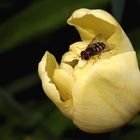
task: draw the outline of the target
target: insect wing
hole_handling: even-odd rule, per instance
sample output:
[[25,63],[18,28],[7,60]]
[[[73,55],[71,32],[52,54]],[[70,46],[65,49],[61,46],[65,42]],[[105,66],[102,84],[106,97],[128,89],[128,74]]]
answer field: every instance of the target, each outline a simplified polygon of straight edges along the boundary
[[97,34],[92,40],[89,44],[88,47],[92,47],[93,45],[94,44],[98,42],[105,42],[105,41],[102,34]]
[[93,40],[93,43],[99,42],[103,42],[106,46],[104,50],[102,52],[110,51],[111,50],[115,48],[115,45],[113,44],[108,44],[104,38],[102,34],[97,34]]
[[101,51],[104,52],[109,51],[115,48],[115,45],[113,44],[108,44],[104,38],[102,34],[97,34],[92,40],[87,47],[87,48],[90,47],[92,48],[93,46],[93,44],[95,44],[99,42],[101,42],[105,44],[105,46],[104,50]]
[[109,44],[106,44],[106,48],[102,51],[105,52],[110,51],[114,49],[115,47],[115,45],[111,44],[107,45]]

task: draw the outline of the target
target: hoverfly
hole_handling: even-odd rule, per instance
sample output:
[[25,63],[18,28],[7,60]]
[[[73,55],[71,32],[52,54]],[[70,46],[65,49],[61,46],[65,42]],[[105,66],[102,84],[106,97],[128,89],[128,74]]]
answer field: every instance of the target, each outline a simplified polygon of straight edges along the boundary
[[86,60],[88,60],[92,57],[96,55],[100,55],[98,57],[100,56],[102,52],[108,51],[111,50],[107,44],[105,40],[102,36],[102,34],[97,34],[88,45],[86,49],[82,51],[81,51],[80,55],[81,59]]

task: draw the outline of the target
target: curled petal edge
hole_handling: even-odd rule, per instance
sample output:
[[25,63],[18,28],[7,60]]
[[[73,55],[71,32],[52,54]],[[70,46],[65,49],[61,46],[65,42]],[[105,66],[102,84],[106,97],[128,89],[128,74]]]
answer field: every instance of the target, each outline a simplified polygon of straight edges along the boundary
[[117,54],[120,53],[122,53],[126,51],[132,51],[133,49],[132,45],[128,38],[124,32],[121,27],[118,23],[114,18],[113,16],[112,16],[107,12],[103,10],[99,9],[93,10],[83,8],[75,11],[72,15],[67,21],[68,24],[74,26],[78,31],[82,40],[92,40],[97,34],[101,33],[110,45],[111,44],[112,44],[116,46],[115,50]]
[[55,85],[53,82],[53,73],[56,68],[59,67],[58,63],[57,63],[55,58],[52,54],[47,51],[44,55],[42,59],[39,64],[38,69],[39,77],[40,77],[42,82],[42,86],[45,92],[45,93],[54,103],[68,118],[71,118],[71,113],[72,101],[70,100],[68,100],[64,102],[61,99],[60,94]]

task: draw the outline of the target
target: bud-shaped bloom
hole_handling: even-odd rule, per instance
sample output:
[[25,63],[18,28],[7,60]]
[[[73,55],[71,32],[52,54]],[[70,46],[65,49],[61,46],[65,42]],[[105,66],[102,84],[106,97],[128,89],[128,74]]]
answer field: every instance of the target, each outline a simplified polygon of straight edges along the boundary
[[[140,109],[140,74],[138,66],[135,52],[128,38],[120,26],[114,18],[110,14],[102,10],[98,10],[80,9],[76,10],[68,20],[68,23],[73,26],[77,29],[80,35],[82,41],[77,42],[71,45],[68,52],[63,55],[60,65],[57,62],[54,56],[48,52],[45,53],[39,65],[38,71],[42,82],[43,88],[46,94],[63,113],[68,117],[73,120],[74,124],[82,130],[86,132],[93,133],[100,133],[110,131],[113,129],[121,126],[128,122]],[[82,50],[85,53],[81,54]],[[98,40],[96,43],[96,39]]]

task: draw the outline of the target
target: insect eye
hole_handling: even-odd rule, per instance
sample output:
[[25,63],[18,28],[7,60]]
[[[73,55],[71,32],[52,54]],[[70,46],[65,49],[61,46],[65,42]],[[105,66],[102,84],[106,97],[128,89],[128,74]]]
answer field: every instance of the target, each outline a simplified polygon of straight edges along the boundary
[[89,55],[85,52],[87,51],[82,51],[80,55],[81,55],[81,59],[88,60],[89,60]]

